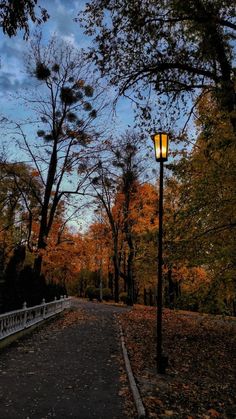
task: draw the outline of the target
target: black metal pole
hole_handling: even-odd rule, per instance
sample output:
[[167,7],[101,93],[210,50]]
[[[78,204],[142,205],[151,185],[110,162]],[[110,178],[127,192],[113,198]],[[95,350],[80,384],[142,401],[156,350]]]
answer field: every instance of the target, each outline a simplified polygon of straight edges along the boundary
[[157,373],[165,373],[165,368],[164,361],[162,353],[162,296],[162,267],[163,263],[162,250],[162,246],[163,224],[163,171],[164,167],[163,165],[163,161],[160,161],[160,174],[159,197],[159,224],[158,247],[158,272],[157,295]]

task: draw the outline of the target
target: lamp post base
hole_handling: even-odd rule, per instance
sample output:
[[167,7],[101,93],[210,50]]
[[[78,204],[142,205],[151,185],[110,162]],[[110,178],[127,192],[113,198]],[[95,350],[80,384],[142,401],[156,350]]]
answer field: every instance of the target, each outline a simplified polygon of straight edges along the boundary
[[165,374],[166,370],[166,369],[168,366],[168,356],[162,355],[158,361],[157,370],[157,372],[161,374]]

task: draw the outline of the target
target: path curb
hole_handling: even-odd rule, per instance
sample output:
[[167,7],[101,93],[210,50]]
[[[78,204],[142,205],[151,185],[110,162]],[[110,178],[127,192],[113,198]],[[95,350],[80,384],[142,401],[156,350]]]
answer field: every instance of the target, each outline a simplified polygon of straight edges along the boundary
[[132,370],[127,351],[125,344],[123,332],[121,325],[119,323],[121,342],[122,348],[125,365],[130,385],[137,411],[138,415],[138,419],[145,419],[146,417],[145,409],[136,383],[135,380]]

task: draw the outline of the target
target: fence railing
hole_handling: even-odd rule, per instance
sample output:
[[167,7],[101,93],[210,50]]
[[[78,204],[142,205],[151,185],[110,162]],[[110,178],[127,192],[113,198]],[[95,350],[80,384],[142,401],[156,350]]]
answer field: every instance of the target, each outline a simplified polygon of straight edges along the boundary
[[46,304],[44,298],[41,304],[36,306],[27,308],[26,302],[23,304],[23,308],[21,309],[5,313],[0,315],[0,340],[25,329],[42,321],[49,318],[54,315],[61,312],[65,309],[70,307],[71,299],[64,296],[60,296],[61,297],[58,301],[55,296],[55,300]]

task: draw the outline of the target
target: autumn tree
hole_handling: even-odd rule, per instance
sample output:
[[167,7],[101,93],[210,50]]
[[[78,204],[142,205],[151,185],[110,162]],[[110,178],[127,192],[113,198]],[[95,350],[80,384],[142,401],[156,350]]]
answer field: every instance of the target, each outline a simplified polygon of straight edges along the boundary
[[236,202],[235,187],[236,183],[235,146],[231,124],[222,118],[222,113],[212,95],[199,103],[197,123],[200,131],[195,146],[191,152],[180,159],[173,169],[180,186],[179,190],[181,206],[177,213],[176,224],[179,244],[185,249],[185,253],[189,260],[196,266],[205,266],[212,278],[212,284],[205,296],[206,301],[211,301],[211,308],[220,309],[232,307],[235,297],[235,231],[236,223],[234,207]]
[[[157,2],[150,0],[117,1],[109,0],[90,0],[80,18],[87,34],[93,37],[95,44],[90,50],[90,54],[103,74],[118,88],[119,94],[134,94],[136,101],[141,101],[141,110],[146,118],[150,118],[150,110],[146,102],[151,103],[151,90],[156,92],[162,106],[179,104],[181,99],[186,100],[186,93],[198,93],[205,90],[211,91],[223,111],[229,115],[235,132],[236,128],[235,105],[235,73],[234,68],[236,23],[235,18],[235,1],[192,0],[187,2],[183,0],[162,0]],[[161,127],[163,121],[159,120]]]
[[113,255],[112,248],[111,232],[107,222],[105,212],[102,215],[102,208],[100,207],[94,221],[91,225],[85,237],[87,244],[87,248],[90,254],[90,259],[89,263],[90,267],[90,271],[93,275],[93,281],[90,280],[90,285],[96,288],[97,297],[100,301],[109,297],[114,296],[113,289],[113,284],[110,280],[110,268],[111,264],[110,261]]
[[65,214],[62,209],[61,214],[56,216],[49,234],[48,239],[47,246],[43,255],[42,272],[46,279],[47,284],[51,290],[50,296],[53,300],[56,294],[54,287],[58,285],[61,293],[66,294],[68,284],[74,281],[81,265],[80,263],[81,251],[81,242],[79,234],[72,234],[66,223]]
[[[128,132],[116,141],[111,142],[107,141],[107,150],[104,160],[100,162],[95,176],[92,183],[94,190],[96,191],[97,197],[104,207],[111,227],[114,250],[113,258],[115,278],[115,297],[117,300],[119,285],[119,277],[124,278],[127,286],[129,304],[133,304],[134,296],[133,263],[134,258],[133,229],[133,220],[131,214],[131,210],[133,205],[133,201],[139,176],[143,173],[145,157],[141,152],[142,142],[139,136],[132,132]],[[121,252],[125,242],[127,246],[127,256],[125,269],[121,269]]]
[[100,161],[99,162],[95,175],[92,179],[92,184],[93,192],[95,192],[94,197],[98,203],[98,208],[101,204],[106,214],[109,227],[111,232],[112,240],[112,245],[113,251],[112,257],[114,269],[114,297],[116,302],[120,301],[119,300],[119,289],[120,267],[120,255],[122,243],[121,240],[121,230],[122,218],[120,209],[114,208],[114,204],[116,195],[116,186],[117,176],[115,172],[110,170],[110,166],[109,168]]
[[84,173],[88,165],[88,161],[95,149],[98,139],[98,131],[99,123],[96,121],[96,131],[94,121],[102,105],[99,88],[95,92],[92,79],[82,53],[77,51],[69,44],[57,41],[54,37],[46,47],[42,46],[41,36],[37,36],[32,43],[28,66],[28,71],[36,83],[34,92],[30,97],[30,91],[25,99],[25,103],[31,106],[36,119],[36,142],[32,141],[18,122],[16,126],[16,133],[19,137],[21,152],[27,153],[31,159],[38,177],[43,186],[43,192],[38,202],[40,208],[39,225],[37,244],[38,254],[35,259],[34,268],[36,274],[40,275],[42,260],[42,251],[46,249],[48,237],[55,217],[57,216],[60,202],[68,200],[70,196],[82,195],[88,175]]
[[134,302],[135,297],[134,292],[134,277],[133,264],[135,255],[135,251],[133,235],[133,226],[135,222],[134,218],[132,216],[131,211],[135,195],[137,189],[138,179],[143,168],[141,164],[141,159],[138,155],[138,151],[139,137],[134,134],[128,133],[122,139],[117,147],[113,149],[114,158],[113,165],[119,169],[120,174],[117,192],[118,192],[117,198],[121,201],[115,205],[121,205],[123,220],[123,224],[122,228],[128,248],[127,263],[127,267],[126,272],[123,273],[127,286],[127,294],[128,292],[127,303],[131,306]]
[[[124,223],[125,201],[124,195],[120,190],[120,184],[118,179],[118,188],[111,191],[108,186],[111,188],[112,182],[105,177],[105,172],[103,172],[103,178],[95,179],[95,185],[93,184],[97,194],[103,192],[103,196],[97,196],[99,203],[95,219],[83,236],[83,247],[84,255],[81,253],[80,261],[84,260],[80,277],[82,282],[98,285],[98,277],[102,274],[103,283],[113,291],[113,281],[111,281],[111,272],[118,272],[118,298],[120,293],[128,291],[128,287],[127,280],[129,256],[130,252],[125,232],[126,227]],[[155,289],[156,273],[156,259],[157,215],[157,192],[155,186],[147,183],[141,184],[137,182],[135,190],[132,195],[132,201],[129,206],[129,212],[130,234],[132,234],[132,243],[134,251],[132,255],[132,271],[133,285],[132,289],[134,301],[136,301],[138,294],[143,294],[144,287]],[[100,181],[106,181],[102,190]],[[93,273],[94,275],[89,282],[89,274]],[[111,207],[107,206],[110,202]],[[113,270],[112,265],[111,261],[113,261]],[[108,201],[105,199],[109,197]],[[116,277],[114,274],[114,281]]]
[[66,286],[70,293],[70,295],[74,295],[82,297],[89,296],[93,298],[103,299],[111,298],[113,294],[113,285],[110,280],[112,249],[112,243],[110,230],[106,221],[106,217],[102,218],[101,217],[99,208],[99,217],[96,216],[84,233],[78,232],[73,234],[65,229],[60,243],[56,243],[56,247],[52,241],[52,246],[47,248],[43,264],[43,271],[47,265],[47,277],[52,278],[52,274],[58,280],[59,278],[65,280]]
[[135,250],[134,266],[135,286],[136,300],[139,296],[139,301],[143,301],[146,292],[149,291],[151,298],[154,297],[154,291],[156,287],[157,257],[157,240],[158,218],[158,191],[155,185],[146,182],[142,183],[138,182],[136,189],[136,192],[133,198],[133,202],[131,210],[131,214],[133,222],[133,238]]

